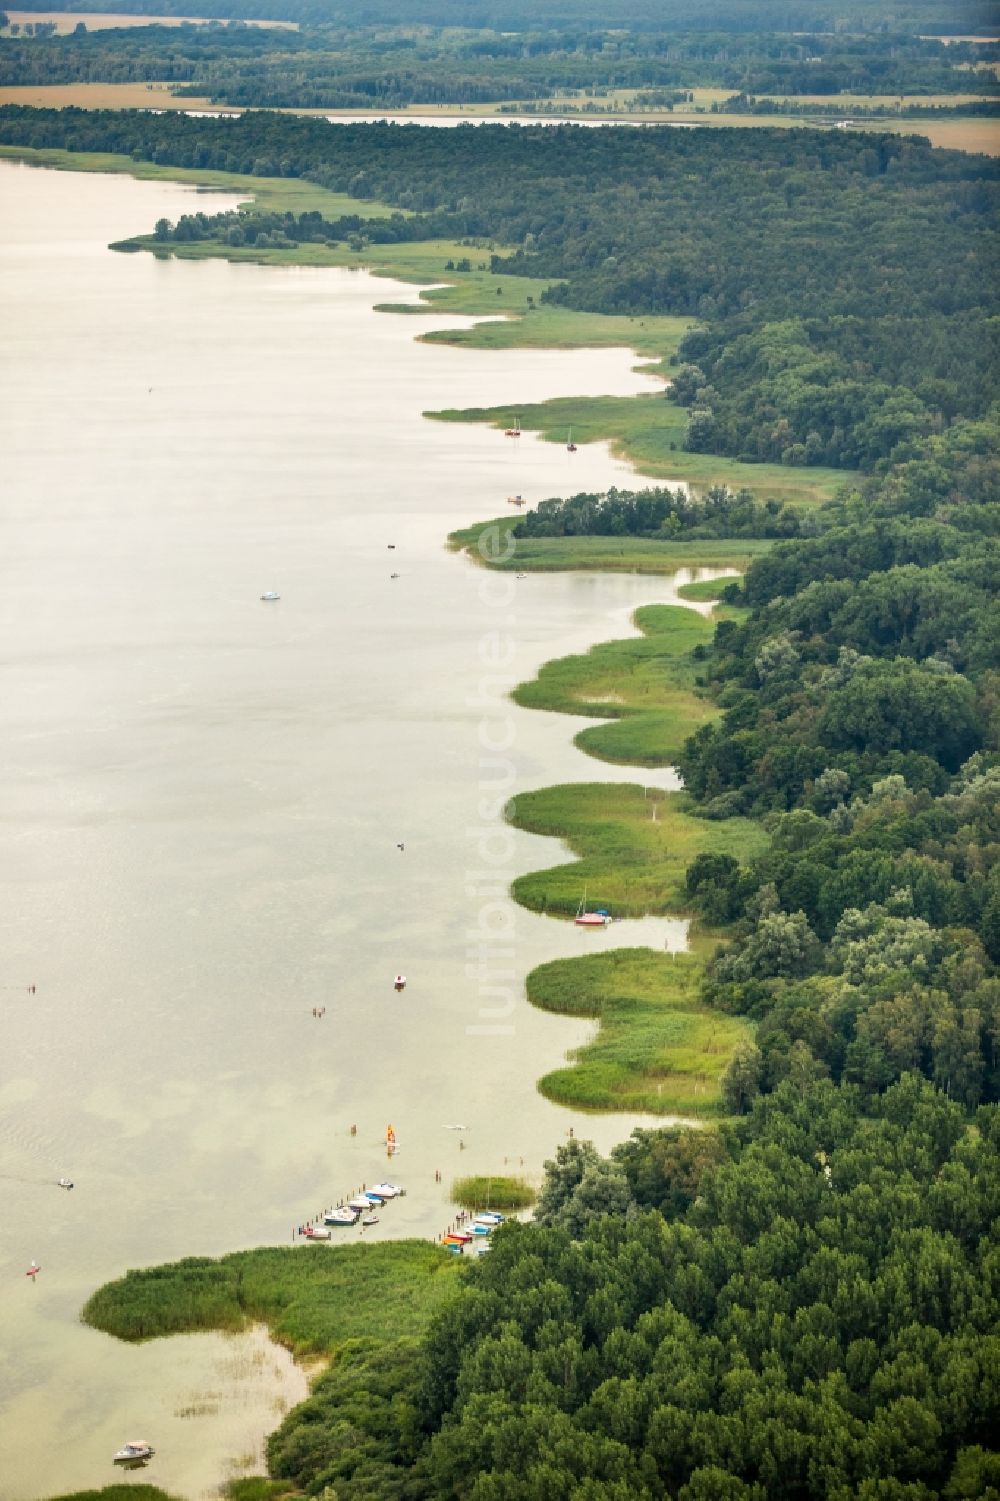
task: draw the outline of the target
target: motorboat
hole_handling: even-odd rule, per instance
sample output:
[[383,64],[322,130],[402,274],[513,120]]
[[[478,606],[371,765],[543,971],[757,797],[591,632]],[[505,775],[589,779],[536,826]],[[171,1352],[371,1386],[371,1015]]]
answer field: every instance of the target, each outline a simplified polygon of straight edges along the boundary
[[465,1231],[455,1230],[449,1232],[443,1239],[446,1241],[459,1242],[464,1244],[469,1243],[472,1239],[472,1233]]
[[331,1211],[324,1216],[324,1224],[333,1227],[356,1224],[360,1212],[345,1206]]
[[281,596],[277,591],[264,591],[260,596],[260,600],[263,602],[274,602],[279,601]]
[[397,992],[401,992],[405,989],[407,981],[405,975],[400,974],[396,974],[394,978],[394,987]]
[[154,1449],[146,1440],[134,1440],[126,1442],[123,1446],[114,1456],[114,1463],[129,1464],[141,1464],[149,1460],[155,1453]]
[[491,1212],[484,1212],[475,1216],[473,1222],[474,1225],[487,1225],[493,1228],[504,1222],[504,1217],[499,1214]]
[[474,1223],[471,1228],[472,1235],[476,1237],[484,1237],[490,1235],[495,1226],[491,1225],[486,1225]]
[[370,1214],[363,1216],[361,1223],[364,1226],[372,1226],[379,1223],[379,1216],[371,1212]]
[[57,1186],[67,1190],[72,1190],[74,1186],[73,1181],[61,1176],[57,1181]]
[[354,1197],[347,1201],[347,1207],[356,1214],[367,1212],[382,1205],[383,1200],[362,1194]]
[[330,1241],[332,1234],[331,1229],[310,1225],[305,1227],[303,1233],[304,1237],[313,1240]]
[[403,1196],[405,1192],[400,1186],[388,1183],[380,1183],[373,1186],[369,1192],[384,1200],[391,1199],[397,1197]]

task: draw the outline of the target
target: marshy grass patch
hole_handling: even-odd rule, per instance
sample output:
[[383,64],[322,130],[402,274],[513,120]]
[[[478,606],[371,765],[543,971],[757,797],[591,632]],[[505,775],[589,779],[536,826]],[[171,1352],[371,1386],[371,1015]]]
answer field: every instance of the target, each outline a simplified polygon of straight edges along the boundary
[[255,1322],[266,1322],[273,1337],[297,1354],[327,1353],[351,1338],[394,1339],[421,1332],[431,1314],[451,1290],[455,1267],[449,1254],[421,1239],[333,1247],[325,1243],[296,1247],[264,1247],[215,1259],[196,1257],[129,1273],[95,1291],[82,1310],[83,1322],[128,1341],[203,1330],[241,1330]]
[[634,622],[641,635],[598,644],[585,653],[546,662],[533,680],[520,684],[511,695],[520,706],[609,719],[609,724],[589,727],[576,736],[575,743],[594,757],[618,763],[652,766],[671,765],[689,734],[719,715],[717,708],[695,692],[695,664],[690,656],[695,647],[711,642],[716,622],[679,605],[651,605],[635,611]]
[[507,816],[513,826],[531,833],[563,839],[578,860],[518,877],[510,887],[515,900],[530,910],[568,918],[577,913],[586,891],[588,907],[606,907],[616,918],[684,912],[687,902],[684,879],[687,866],[700,852],[730,854],[743,865],[767,848],[767,835],[758,824],[743,818],[710,821],[694,816],[692,800],[684,793],[666,793],[633,783],[583,783],[561,785],[519,795],[508,807]]
[[774,544],[768,540],[714,539],[685,542],[626,536],[572,536],[549,538],[515,538],[511,535],[520,518],[512,513],[453,531],[448,538],[449,549],[464,552],[471,560],[488,568],[508,572],[607,571],[670,575],[682,568],[723,567],[743,571],[751,559],[768,551]]
[[695,954],[662,954],[650,949],[634,948],[545,963],[529,973],[526,984],[529,1002],[544,1010],[564,1015],[593,1018],[599,1022],[597,1037],[570,1053],[571,1063],[544,1076],[537,1087],[545,1096],[562,1105],[590,1110],[628,1110],[688,1116],[717,1115],[722,1109],[718,1082],[736,1046],[748,1036],[751,1027],[741,1019],[721,1015],[702,1005],[699,999],[703,960]]
[[515,1211],[531,1207],[537,1196],[536,1191],[525,1179],[516,1176],[498,1175],[476,1175],[463,1177],[454,1181],[451,1190],[451,1198],[453,1202],[473,1211],[493,1210],[502,1211]]

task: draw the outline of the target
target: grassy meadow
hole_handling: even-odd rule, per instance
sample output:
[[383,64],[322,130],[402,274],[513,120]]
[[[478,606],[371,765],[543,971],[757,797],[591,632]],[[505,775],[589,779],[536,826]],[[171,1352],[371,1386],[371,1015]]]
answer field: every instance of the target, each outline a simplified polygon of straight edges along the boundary
[[685,906],[684,875],[687,867],[700,852],[727,853],[744,863],[764,849],[768,838],[758,824],[746,819],[710,821],[693,816],[691,800],[683,793],[666,793],[629,783],[576,783],[521,794],[509,804],[508,819],[517,828],[540,835],[563,839],[578,860],[518,877],[511,887],[515,899],[528,909],[567,918],[576,914],[586,889],[589,907],[607,907],[616,918],[681,912]]
[[596,1018],[601,1025],[595,1038],[570,1054],[572,1062],[540,1079],[539,1088],[546,1097],[569,1107],[597,1110],[625,1110],[701,1116],[720,1112],[719,1078],[736,1046],[747,1037],[750,1030],[746,1022],[711,1011],[698,1000],[702,961],[694,954],[669,955],[637,947],[544,964],[531,971],[527,979],[527,998],[542,1009],[560,1014]]
[[95,1291],[82,1310],[84,1323],[128,1341],[202,1330],[239,1330],[254,1322],[266,1322],[273,1337],[298,1355],[329,1354],[345,1341],[356,1339],[395,1339],[420,1332],[452,1288],[456,1265],[446,1252],[422,1239],[332,1247],[325,1243],[295,1247],[268,1247],[235,1253],[218,1259],[193,1258],[129,1273]]

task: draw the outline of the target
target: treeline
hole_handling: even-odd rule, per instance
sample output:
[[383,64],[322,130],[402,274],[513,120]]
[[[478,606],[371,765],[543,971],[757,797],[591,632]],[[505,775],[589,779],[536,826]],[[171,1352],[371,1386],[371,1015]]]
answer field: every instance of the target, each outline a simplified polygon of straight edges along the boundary
[[758,502],[747,488],[734,491],[725,486],[712,486],[698,494],[681,489],[651,488],[635,491],[612,488],[602,493],[580,493],[565,499],[556,498],[540,501],[513,527],[514,538],[528,538],[593,535],[629,535],[663,539],[756,538],[785,539],[799,535],[802,524],[801,513],[776,501]]
[[970,66],[991,63],[999,54],[996,45],[954,44],[902,35],[818,36],[701,33],[692,35],[573,30],[510,33],[411,26],[394,28],[309,26],[296,30],[249,27],[240,23],[88,30],[83,21],[75,33],[54,36],[52,23],[28,23],[0,41],[0,84],[163,81],[187,85],[190,93],[235,106],[311,108],[394,107],[416,102],[542,101],[567,90],[603,95],[611,91],[721,86],[741,93],[835,94],[844,91],[880,94],[998,92],[1000,86],[988,67],[969,73]]
[[756,1044],[737,1055],[726,1082],[730,1106],[739,1109],[795,1071],[852,1083],[873,1096],[906,1071],[919,1072],[967,1108],[1000,1098],[1000,620],[996,581],[1000,555],[999,466],[995,423],[957,425],[875,483],[819,513],[819,535],[783,543],[752,564],[741,589],[727,591],[752,608],[744,624],[720,623],[702,675],[725,712],[687,742],[679,763],[688,790],[710,818],[750,812],[768,818],[771,848],[747,869],[724,857],[700,857],[687,872],[690,899],[711,921],[735,923],[734,942],[715,958],[704,995],[712,1005],[759,1020]]
[[[615,19],[622,32],[677,33],[711,31],[738,35],[766,32],[826,34],[838,31],[944,35],[995,34],[995,12],[990,0],[861,0],[790,0],[680,0],[667,6],[660,0],[616,0]],[[605,0],[453,0],[422,0],[419,18],[424,25],[525,33],[541,28],[605,32],[609,23]],[[289,20],[304,24],[411,26],[415,17],[407,0],[205,0],[197,8],[206,17]],[[113,13],[188,15],[186,0],[109,0],[104,9]],[[91,0],[67,0],[66,11],[88,11]],[[29,0],[21,9],[45,11],[45,0]]]
[[811,131],[596,130],[573,127],[462,127],[445,131],[387,125],[343,126],[262,113],[221,120],[120,112],[50,111],[0,107],[0,142],[124,154],[158,163],[272,176],[303,176],[331,188],[421,214],[446,215],[452,235],[517,245],[515,253],[493,259],[495,272],[552,278],[545,299],[568,306],[617,314],[669,313],[703,320],[682,346],[682,360],[696,371],[687,446],[746,459],[868,467],[960,418],[980,417],[997,394],[996,330],[1000,287],[988,271],[996,259],[997,162],[935,150],[918,138]]

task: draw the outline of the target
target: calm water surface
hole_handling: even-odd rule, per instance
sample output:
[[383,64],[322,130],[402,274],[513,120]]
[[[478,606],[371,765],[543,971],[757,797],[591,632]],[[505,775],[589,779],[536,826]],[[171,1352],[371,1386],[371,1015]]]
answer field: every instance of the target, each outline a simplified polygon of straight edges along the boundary
[[[146,1478],[194,1501],[260,1460],[262,1437],[304,1392],[304,1377],[259,1333],[122,1345],[77,1323],[87,1292],[130,1266],[290,1239],[293,1225],[387,1171],[383,1135],[392,1121],[401,1146],[390,1172],[410,1190],[373,1233],[437,1235],[452,1217],[446,1187],[456,1172],[522,1169],[533,1176],[571,1126],[606,1148],[632,1128],[632,1117],[580,1118],[541,1099],[534,1085],[590,1028],[536,1012],[522,999],[523,974],[539,960],[635,940],[682,948],[684,923],[651,921],[594,934],[517,910],[504,894],[511,875],[567,858],[555,842],[505,830],[495,811],[507,790],[616,775],[572,749],[573,721],[507,706],[499,693],[548,658],[625,631],[636,604],[673,598],[673,583],[626,576],[497,577],[446,552],[450,527],[499,512],[514,490],[532,499],[620,482],[627,471],[598,446],[578,451],[421,418],[427,408],[650,389],[629,351],[483,353],[416,343],[412,320],[373,312],[372,303],[413,292],[362,273],[174,262],[110,254],[107,243],[193,206],[191,189],[0,164],[0,513],[4,939],[0,987],[0,1498],[21,1501],[112,1481],[111,1453],[136,1430],[160,1451]],[[199,194],[207,212],[231,200]]]

